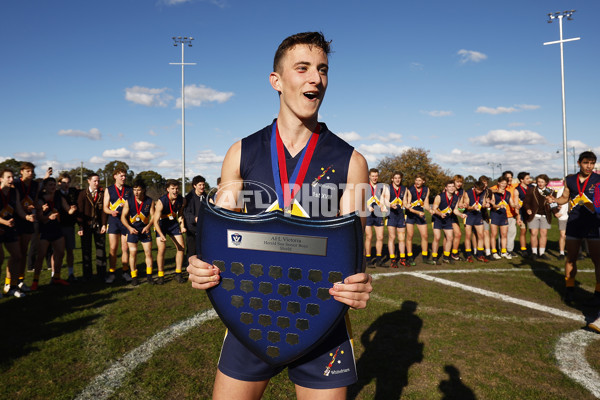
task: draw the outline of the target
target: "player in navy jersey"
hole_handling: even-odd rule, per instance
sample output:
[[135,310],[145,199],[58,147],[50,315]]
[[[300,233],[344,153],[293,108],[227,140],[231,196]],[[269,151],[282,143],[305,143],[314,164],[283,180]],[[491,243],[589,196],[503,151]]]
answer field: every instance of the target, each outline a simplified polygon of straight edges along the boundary
[[[384,230],[384,218],[387,211],[386,205],[381,201],[387,188],[385,184],[378,182],[379,176],[379,172],[376,168],[372,168],[369,172],[370,195],[367,201],[367,208],[369,212],[366,222],[365,235],[365,248],[368,265],[381,266],[383,263],[382,254]],[[376,237],[376,253],[375,258],[371,256],[372,227],[375,231]]]
[[22,207],[19,194],[13,186],[13,172],[8,169],[0,170],[0,252],[3,253],[2,246],[9,252],[9,258],[7,264],[7,275],[4,288],[4,293],[16,297],[24,297],[26,292],[19,287],[19,268],[21,257],[19,245],[19,238],[16,226],[16,218],[20,217],[30,222],[34,222],[34,216],[30,214],[26,214]]
[[178,283],[186,283],[182,276],[182,269],[184,253],[184,242],[182,234],[186,232],[183,215],[183,207],[184,203],[183,198],[179,193],[179,182],[170,178],[166,183],[167,194],[160,197],[155,204],[155,212],[154,225],[156,233],[156,241],[158,250],[157,257],[158,275],[157,284],[164,284],[164,263],[166,247],[166,236],[169,236],[176,248],[176,263],[175,278]]
[[561,197],[557,199],[551,196],[545,197],[549,203],[556,202],[559,206],[569,202],[570,210],[566,231],[566,244],[567,256],[565,266],[565,279],[566,283],[565,302],[569,304],[573,301],[573,294],[575,286],[575,277],[577,273],[577,259],[582,242],[586,240],[588,245],[588,249],[595,268],[596,284],[592,305],[600,305],[600,218],[594,206],[594,191],[600,183],[600,175],[593,172],[594,167],[597,160],[596,155],[589,150],[580,154],[578,160],[580,171],[576,174],[567,176],[565,180],[565,188]]
[[455,175],[452,179],[455,185],[455,194],[458,199],[458,203],[456,207],[460,213],[458,214],[455,213],[451,214],[452,221],[453,237],[451,255],[452,260],[457,261],[464,260],[459,253],[459,248],[462,236],[462,232],[461,230],[459,216],[463,214],[464,210],[464,206],[462,204],[462,200],[464,192],[463,186],[464,184],[464,177],[461,175]]
[[[283,151],[277,153],[285,159],[275,164],[281,172],[285,166],[290,173],[298,162],[298,156],[309,143],[314,134],[318,135],[313,157],[307,168],[307,172],[299,193],[286,195],[282,203],[268,205],[268,209],[282,209],[287,213],[305,214],[311,218],[324,218],[352,213],[364,207],[367,181],[367,165],[364,157],[318,122],[318,114],[327,86],[329,44],[320,33],[311,32],[294,35],[284,40],[277,51],[270,79],[271,86],[279,93],[280,107],[276,123],[234,144],[227,153],[222,168],[222,180],[216,204],[240,211],[243,206],[227,200],[236,199],[242,190],[252,184],[251,178],[269,186],[274,183],[274,172],[264,158],[270,159],[271,154],[268,144],[273,135],[282,143]],[[313,352],[288,367],[288,375],[295,384],[297,398],[346,398],[346,385],[356,382],[356,375],[347,328],[341,323],[325,340],[332,350],[317,354]],[[223,346],[213,392],[213,399],[257,399],[261,397],[270,379],[284,368],[273,368],[259,360],[244,347],[236,344],[232,335],[227,335]],[[360,272],[334,284],[329,293],[334,299],[354,308],[365,308],[372,288],[370,275]],[[194,288],[207,289],[220,283],[219,269],[192,256],[188,270]],[[344,362],[344,368],[324,376],[323,371],[331,361],[330,351],[335,352],[339,345],[347,351],[338,353],[337,362]],[[266,211],[261,198],[243,205],[246,209],[255,213]],[[310,201],[316,195],[325,202]]]
[[[389,211],[387,224],[388,236],[388,247],[392,268],[398,268],[398,264],[406,267],[406,224],[404,210],[404,200],[406,191],[406,187],[402,185],[403,174],[400,172],[394,172],[392,178],[392,182],[383,195],[383,202]],[[398,240],[399,258],[395,256],[395,242],[396,236]]]
[[[474,262],[474,257],[481,262],[488,262],[489,260],[485,257],[484,248],[483,219],[481,211],[484,206],[485,202],[483,198],[483,193],[485,189],[483,182],[477,181],[472,188],[464,192],[462,202],[466,214],[465,223],[465,239],[464,243],[466,256],[468,262]],[[472,244],[475,251],[471,250]],[[475,229],[475,235],[473,235],[473,229]]]
[[42,266],[49,247],[52,246],[53,272],[51,284],[55,285],[68,286],[68,282],[61,278],[61,272],[65,248],[65,242],[63,232],[60,223],[61,214],[74,215],[77,210],[75,206],[69,206],[66,200],[57,189],[57,183],[54,178],[50,177],[43,180],[43,189],[38,198],[37,213],[37,218],[40,223],[40,240],[38,252],[36,259],[33,282],[30,290],[37,290]]
[[[455,183],[453,179],[446,182],[444,191],[435,197],[432,208],[433,232],[434,237],[432,244],[432,257],[430,261],[431,264],[441,264],[440,260],[446,263],[451,263],[452,259],[450,258],[453,242],[453,215],[457,215],[458,210],[456,209],[459,199],[456,193]],[[442,231],[444,232],[443,257],[438,257],[438,249]]]
[[153,284],[152,273],[152,238],[151,229],[153,225],[154,202],[152,198],[146,196],[146,185],[142,180],[138,180],[133,183],[133,194],[123,206],[121,218],[121,222],[128,230],[127,240],[129,253],[129,265],[132,278],[131,282],[133,286],[138,286],[138,278],[136,261],[138,248],[137,243],[141,241],[145,257],[147,279],[148,283]]
[[127,240],[128,231],[123,225],[121,221],[122,208],[124,204],[132,195],[132,190],[130,186],[125,185],[127,171],[121,168],[116,168],[113,174],[115,184],[105,188],[103,208],[108,217],[109,257],[109,273],[106,279],[106,283],[113,283],[115,279],[116,266],[117,262],[117,252],[120,244],[121,248],[121,259],[123,275],[123,279],[128,282],[132,280],[128,270],[128,264],[129,260]]
[[[35,205],[39,191],[39,183],[33,179],[35,166],[29,162],[23,162],[20,168],[20,179],[14,179],[14,187],[18,192],[22,208],[26,215],[29,214],[35,216],[36,212]],[[16,222],[16,226],[19,237],[19,242],[21,257],[18,271],[19,279],[19,288],[25,292],[29,290],[28,286],[23,281],[26,268],[27,259],[27,255],[32,237],[35,231],[34,225],[35,221],[31,221],[17,216]]]
[[522,207],[528,190],[531,186],[532,178],[528,172],[523,171],[518,173],[517,178],[519,182],[515,189],[515,194],[518,195],[518,201],[515,197],[516,202],[517,216],[517,222],[520,230],[519,234],[520,250],[521,257],[528,257],[527,238],[527,231],[528,231],[526,223],[527,217],[525,208]]
[[428,234],[425,214],[425,210],[430,211],[429,194],[429,189],[425,184],[426,180],[425,175],[418,173],[415,178],[414,185],[407,188],[405,201],[404,201],[407,212],[406,215],[406,226],[407,234],[406,238],[407,258],[407,263],[412,266],[416,265],[412,249],[414,232],[414,227],[416,224],[421,238],[421,247],[422,257],[424,262],[428,262]]
[[[497,182],[497,190],[491,195],[491,208],[490,212],[491,216],[491,235],[490,239],[492,250],[492,257],[497,260],[503,257],[509,259],[513,258],[507,251],[508,220],[507,211],[509,207],[514,207],[514,202],[510,192],[507,190],[508,180],[505,176],[501,176]],[[500,255],[498,254],[496,240],[498,233],[500,233],[501,253]]]

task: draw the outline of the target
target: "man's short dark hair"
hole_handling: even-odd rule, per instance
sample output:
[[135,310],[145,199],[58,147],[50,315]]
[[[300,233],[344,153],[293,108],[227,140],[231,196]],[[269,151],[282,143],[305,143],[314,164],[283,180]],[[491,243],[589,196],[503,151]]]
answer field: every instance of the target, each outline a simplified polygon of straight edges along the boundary
[[20,171],[27,169],[35,170],[35,165],[33,163],[29,162],[22,162],[22,163],[19,170]]
[[197,175],[193,177],[192,182],[192,186],[196,186],[197,184],[202,182],[206,182],[205,178],[204,177],[200,175]]
[[508,173],[509,175],[510,173],[511,177],[514,177],[514,175],[512,171],[508,170],[503,172],[502,171],[502,176],[503,176],[507,177]]
[[395,171],[394,173],[393,171],[392,178],[397,175],[399,175],[402,181],[404,176],[403,173],[399,171]]
[[482,181],[478,181],[474,183],[473,188],[479,190],[479,191],[483,191],[485,186],[483,182]]
[[536,177],[536,182],[537,184],[537,180],[540,179],[544,180],[547,183],[545,184],[549,183],[550,179],[547,174],[541,174]]
[[479,177],[478,181],[483,182],[484,184],[489,182],[490,180],[490,178],[484,175],[483,175]]
[[99,176],[97,173],[93,172],[87,175],[87,179],[89,180],[96,176],[100,177]]
[[578,163],[581,163],[585,159],[590,160],[596,162],[597,160],[596,154],[591,151],[583,151],[579,156]]
[[379,173],[379,170],[376,168],[372,168],[369,170],[369,174],[374,173]]
[[521,171],[523,172],[519,172],[517,176],[518,180],[521,181],[527,176],[531,174],[529,172]]
[[146,183],[141,179],[137,179],[133,182],[132,187],[134,188],[138,187],[145,191],[146,189]]
[[174,179],[169,179],[166,181],[165,188],[169,188],[170,186],[174,186],[179,187],[179,181]]
[[322,33],[323,32],[305,32],[292,35],[283,40],[279,46],[274,56],[273,69],[274,72],[280,72],[281,66],[280,64],[286,52],[297,45],[307,45],[310,47],[315,46],[319,48],[327,55],[331,53],[330,46],[331,41],[327,41]]

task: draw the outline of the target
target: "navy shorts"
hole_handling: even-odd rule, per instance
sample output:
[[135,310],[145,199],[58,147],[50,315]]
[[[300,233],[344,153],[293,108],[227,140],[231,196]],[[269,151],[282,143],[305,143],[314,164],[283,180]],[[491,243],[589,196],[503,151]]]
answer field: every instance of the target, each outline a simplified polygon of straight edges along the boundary
[[45,240],[51,242],[53,242],[62,238],[63,238],[63,234],[62,230],[60,226],[52,225],[54,226],[46,227],[43,223],[40,228],[40,238],[41,240]]
[[162,232],[164,236],[168,235],[175,236],[182,235],[180,228],[179,222],[177,220],[163,219],[159,221],[159,225]]
[[127,236],[127,242],[130,243],[136,243],[140,242],[143,243],[147,243],[152,241],[152,235],[150,230],[146,233],[141,233],[141,229],[135,228],[140,232],[136,234],[131,234],[130,232]]
[[575,219],[569,218],[567,222],[566,233],[566,238],[581,239],[600,239],[600,229],[598,221],[594,216],[590,215],[589,218],[577,218]]
[[115,217],[109,216],[108,219],[108,228],[107,232],[108,234],[112,234],[127,235],[129,232],[125,226],[121,223],[120,217]]
[[0,233],[0,243],[12,243],[17,241],[18,240],[18,236],[17,229],[14,227],[10,227],[3,225],[1,226],[0,227],[0,231],[3,233]]
[[452,226],[453,222],[452,218],[449,216],[445,217],[447,218],[442,218],[437,215],[433,217],[433,229],[450,230],[454,229],[453,228]]
[[404,228],[406,227],[406,221],[404,213],[397,213],[391,212],[388,218],[387,226],[389,227]]
[[474,226],[478,226],[483,225],[483,221],[481,213],[469,213],[471,212],[467,213],[467,218],[465,224],[465,225]]
[[34,232],[34,223],[20,218],[16,218],[16,228],[19,235],[26,234],[33,234]]
[[375,226],[380,227],[378,226],[383,226],[383,217],[379,217],[377,216],[373,213],[371,213],[366,219],[366,226]]
[[420,216],[416,214],[411,212],[407,212],[406,217],[406,224],[426,225],[426,221],[425,217],[420,217]]
[[491,218],[490,223],[493,225],[500,226],[504,226],[508,225],[508,219],[506,215],[507,214],[492,211],[491,214]]
[[65,239],[65,249],[69,250],[73,250],[75,247],[75,236],[74,227],[72,226],[63,226],[62,229],[63,236]]
[[[327,338],[317,347],[301,358],[287,365],[289,378],[293,383],[303,387],[318,389],[328,389],[349,386],[357,381],[357,375],[353,350],[345,320],[342,319]],[[274,367],[260,359],[249,350],[231,334],[227,332],[222,348],[218,366],[219,370],[224,374],[235,379],[245,381],[260,381],[269,379],[280,373],[286,366]],[[335,363],[328,369],[336,352]]]

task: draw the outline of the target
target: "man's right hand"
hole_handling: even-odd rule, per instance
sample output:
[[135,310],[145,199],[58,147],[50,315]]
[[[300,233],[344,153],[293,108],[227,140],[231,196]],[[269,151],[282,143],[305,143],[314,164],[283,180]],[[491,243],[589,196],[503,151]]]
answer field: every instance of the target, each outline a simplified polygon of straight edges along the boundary
[[220,280],[220,271],[218,267],[207,263],[199,259],[195,255],[189,258],[189,264],[186,271],[189,273],[189,279],[192,283],[193,288],[205,290],[218,285]]

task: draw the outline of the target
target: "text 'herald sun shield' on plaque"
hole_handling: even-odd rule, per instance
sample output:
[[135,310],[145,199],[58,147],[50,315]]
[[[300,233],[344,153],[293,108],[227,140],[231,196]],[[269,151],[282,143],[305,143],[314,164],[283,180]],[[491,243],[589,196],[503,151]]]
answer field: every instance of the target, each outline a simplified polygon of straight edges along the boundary
[[257,356],[272,365],[286,364],[304,355],[320,343],[343,318],[348,307],[330,297],[329,290],[333,284],[361,271],[363,254],[362,231],[359,216],[353,215],[324,220],[314,220],[290,216],[278,211],[254,216],[227,211],[216,207],[202,207],[198,220],[198,247],[201,260],[216,265],[221,271],[221,283],[206,292],[215,309],[231,333]]

